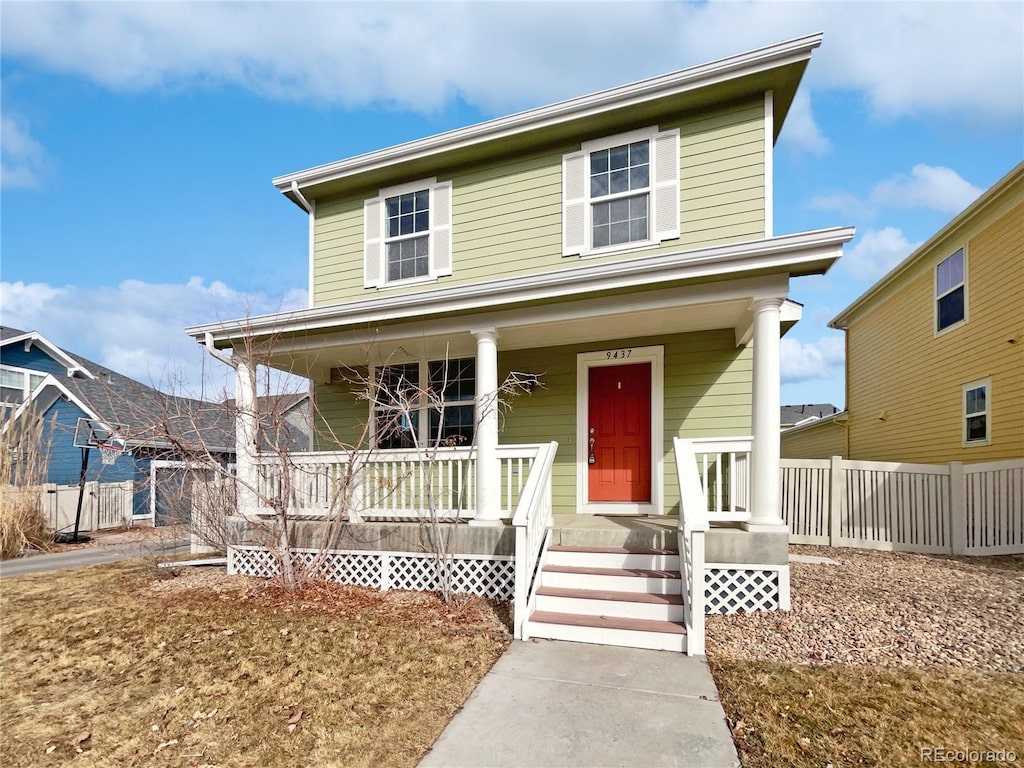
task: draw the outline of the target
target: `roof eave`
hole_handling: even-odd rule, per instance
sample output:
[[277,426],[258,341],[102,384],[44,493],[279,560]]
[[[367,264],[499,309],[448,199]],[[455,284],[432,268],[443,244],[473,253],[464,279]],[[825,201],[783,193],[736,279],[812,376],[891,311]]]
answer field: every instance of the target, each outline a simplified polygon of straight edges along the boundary
[[[681,70],[439,134],[274,178],[272,182],[281,192],[298,204],[293,194],[293,186],[300,189],[382,169],[391,166],[524,133],[530,131],[585,118],[596,113],[632,106],[637,103],[696,90],[791,64],[809,61],[812,51],[821,45],[823,35],[819,32]],[[779,125],[784,117],[782,109],[775,119]]]
[[719,275],[726,278],[745,272],[768,269],[779,272],[824,273],[841,254],[842,246],[854,236],[854,228],[846,227],[813,231],[773,238],[642,257],[623,262],[611,262],[559,270],[555,272],[438,289],[417,294],[385,297],[334,305],[193,326],[185,331],[202,344],[209,333],[216,348],[229,348],[233,341],[290,332],[312,331],[354,322],[365,323],[412,319],[429,314],[493,308],[521,302],[547,300],[627,287],[637,288],[671,280],[684,280]]
[[995,200],[1024,173],[1024,161],[1022,161],[931,237],[863,293],[828,323],[828,327],[839,330],[846,330],[851,315],[869,302],[889,285],[910,269],[934,247],[956,229],[977,215]]

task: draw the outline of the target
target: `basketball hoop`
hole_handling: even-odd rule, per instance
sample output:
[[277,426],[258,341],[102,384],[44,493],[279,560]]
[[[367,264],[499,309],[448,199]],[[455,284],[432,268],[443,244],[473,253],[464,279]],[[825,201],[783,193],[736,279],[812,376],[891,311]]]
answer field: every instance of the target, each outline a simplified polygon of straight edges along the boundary
[[120,446],[108,444],[98,444],[97,447],[99,449],[103,466],[104,465],[111,465],[115,464],[117,459],[123,452]]

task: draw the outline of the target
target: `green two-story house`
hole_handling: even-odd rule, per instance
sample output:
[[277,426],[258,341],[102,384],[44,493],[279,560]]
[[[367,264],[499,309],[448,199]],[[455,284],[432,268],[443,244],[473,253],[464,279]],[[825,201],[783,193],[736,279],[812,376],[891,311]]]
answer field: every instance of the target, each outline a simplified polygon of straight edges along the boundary
[[[187,332],[237,368],[239,512],[250,519],[267,510],[260,473],[273,463],[306,469],[317,481],[294,482],[290,506],[304,517],[301,550],[309,564],[329,548],[334,576],[362,583],[433,589],[431,569],[412,562],[429,556],[420,533],[424,516],[451,526],[445,549],[461,589],[516,598],[517,634],[703,651],[693,629],[706,612],[787,607],[786,528],[779,515],[780,337],[800,316],[800,306],[788,300],[790,277],[825,273],[854,234],[850,227],[777,235],[773,230],[773,148],[820,34],[810,36],[279,177],[273,184],[309,218],[309,308],[298,311],[196,326]],[[306,456],[270,457],[257,451],[254,372],[257,363],[311,379],[320,449]],[[240,526],[232,562],[255,573],[274,570],[249,527]],[[336,513],[350,526],[327,543],[316,524]],[[327,486],[348,477],[342,494]]]

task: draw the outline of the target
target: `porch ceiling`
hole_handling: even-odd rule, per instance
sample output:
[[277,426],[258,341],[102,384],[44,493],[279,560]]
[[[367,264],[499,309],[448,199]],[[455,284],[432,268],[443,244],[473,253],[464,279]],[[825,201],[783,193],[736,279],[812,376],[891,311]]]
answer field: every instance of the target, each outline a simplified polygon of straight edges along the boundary
[[[267,350],[267,362],[273,367],[304,375],[318,381],[328,381],[332,367],[379,365],[423,358],[436,359],[473,356],[476,352],[475,331],[494,328],[498,333],[498,352],[594,342],[612,346],[616,340],[719,329],[733,329],[737,345],[748,342],[752,317],[750,309],[752,298],[768,296],[785,297],[788,280],[775,277],[620,295],[523,307],[498,312],[476,313],[447,317],[365,325],[275,340],[273,348]],[[781,314],[785,330],[800,318],[800,306],[786,301]]]

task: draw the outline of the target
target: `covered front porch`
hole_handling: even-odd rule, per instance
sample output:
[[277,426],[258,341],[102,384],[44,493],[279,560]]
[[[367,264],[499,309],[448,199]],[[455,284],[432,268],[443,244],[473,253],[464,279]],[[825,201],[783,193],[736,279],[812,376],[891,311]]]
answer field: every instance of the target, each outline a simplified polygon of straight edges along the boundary
[[[537,605],[545,590],[612,593],[618,609],[658,624],[669,635],[685,626],[687,651],[702,652],[704,611],[786,607],[786,529],[779,508],[780,337],[800,316],[800,306],[787,300],[790,274],[822,272],[837,256],[850,233],[837,230],[576,267],[526,278],[374,296],[366,301],[191,329],[190,333],[237,370],[237,496],[239,524],[232,535],[235,562],[270,568],[247,537],[253,521],[286,511],[297,557],[342,579],[364,578],[381,587],[401,585],[432,589],[439,579],[452,579],[459,589],[515,598],[517,636],[561,636],[559,627],[590,621]],[[267,419],[255,394],[258,365],[304,375],[313,382],[315,449],[309,452],[266,450]],[[638,637],[629,627],[609,626],[589,638]],[[591,595],[582,597],[581,615],[605,615]],[[603,538],[614,543],[560,544],[575,537]],[[644,529],[659,539],[637,551]],[[683,600],[649,597],[672,593]]]

